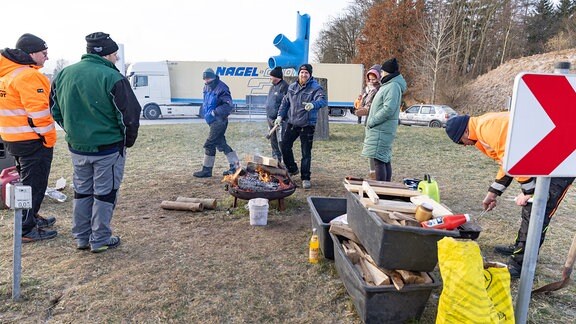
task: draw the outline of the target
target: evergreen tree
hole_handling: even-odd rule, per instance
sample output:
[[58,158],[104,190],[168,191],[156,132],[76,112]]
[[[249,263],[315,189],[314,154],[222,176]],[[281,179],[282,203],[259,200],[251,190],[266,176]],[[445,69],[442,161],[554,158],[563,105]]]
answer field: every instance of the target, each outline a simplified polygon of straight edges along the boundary
[[555,14],[553,6],[549,0],[539,0],[526,22],[527,46],[527,54],[530,55],[537,54],[545,52],[545,44],[551,36],[555,34],[557,28],[555,23]]

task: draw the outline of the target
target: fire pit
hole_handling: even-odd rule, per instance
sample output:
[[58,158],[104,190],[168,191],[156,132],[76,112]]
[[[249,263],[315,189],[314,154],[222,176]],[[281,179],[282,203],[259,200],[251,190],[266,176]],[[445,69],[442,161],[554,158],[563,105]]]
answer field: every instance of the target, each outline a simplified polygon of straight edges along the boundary
[[278,200],[278,210],[285,210],[284,198],[290,196],[295,192],[296,186],[290,178],[286,169],[278,167],[252,162],[248,162],[246,169],[239,169],[235,174],[226,176],[221,181],[226,183],[226,189],[234,198],[234,202],[232,207],[237,207],[237,203],[238,199],[249,200],[255,198],[265,198],[271,201]]

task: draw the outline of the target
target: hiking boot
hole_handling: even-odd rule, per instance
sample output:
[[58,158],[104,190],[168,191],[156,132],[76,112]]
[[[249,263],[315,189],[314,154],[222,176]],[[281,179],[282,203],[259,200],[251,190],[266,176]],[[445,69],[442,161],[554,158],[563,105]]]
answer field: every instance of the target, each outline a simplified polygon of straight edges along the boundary
[[96,248],[92,248],[91,251],[93,253],[99,253],[107,251],[108,249],[112,249],[118,247],[121,243],[121,241],[120,237],[116,236],[111,236],[108,243],[100,247]]
[[43,240],[47,240],[55,238],[57,235],[57,231],[50,230],[46,230],[39,228],[35,227],[31,231],[27,233],[22,235],[22,243],[30,243],[39,241]]
[[304,180],[303,179],[302,184],[303,189],[307,190],[311,188],[311,184],[310,180]]
[[78,240],[78,239],[76,240],[77,244],[77,250],[86,250],[90,249],[90,245],[88,241]]
[[229,175],[233,175],[236,171],[237,170],[236,165],[237,164],[230,164],[230,169],[228,170],[223,172],[223,176]]
[[194,178],[195,177],[202,178],[212,177],[212,167],[204,167],[203,165],[202,170],[193,173]]
[[38,215],[35,216],[36,220],[37,227],[42,229],[50,227],[54,225],[56,221],[55,217],[45,217]]
[[513,245],[497,245],[493,248],[495,252],[505,256],[509,256],[513,254],[515,250],[515,245],[511,244]]

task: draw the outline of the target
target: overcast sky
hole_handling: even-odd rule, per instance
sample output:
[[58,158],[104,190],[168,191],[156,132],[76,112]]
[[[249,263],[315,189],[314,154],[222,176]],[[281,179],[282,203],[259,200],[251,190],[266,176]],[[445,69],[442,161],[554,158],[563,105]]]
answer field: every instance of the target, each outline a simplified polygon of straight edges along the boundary
[[125,62],[173,60],[267,62],[270,56],[280,54],[273,44],[274,37],[281,33],[294,40],[296,32],[297,12],[310,15],[311,21],[310,61],[313,59],[312,46],[324,24],[332,17],[338,17],[348,6],[351,0],[202,0],[97,0],[93,1],[73,0],[54,0],[50,1],[28,0],[23,1],[3,0],[1,6],[2,14],[0,20],[3,26],[0,35],[0,48],[14,48],[17,39],[24,33],[32,33],[45,40],[49,48],[49,59],[43,72],[50,73],[58,59],[64,59],[71,63],[77,62],[85,51],[86,42],[84,38],[87,34],[98,31],[109,33],[115,42],[125,44]]

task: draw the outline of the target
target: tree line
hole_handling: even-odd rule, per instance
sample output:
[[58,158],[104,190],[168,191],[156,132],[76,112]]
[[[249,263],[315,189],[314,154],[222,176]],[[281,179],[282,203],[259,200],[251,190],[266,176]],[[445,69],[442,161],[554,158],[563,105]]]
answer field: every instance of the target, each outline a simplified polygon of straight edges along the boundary
[[355,0],[338,17],[333,17],[325,24],[313,46],[313,52],[316,60],[322,63],[360,63],[367,67],[393,57],[399,58],[403,75],[408,79],[413,96],[418,100],[433,103],[438,102],[449,103],[457,99],[464,83],[495,68],[511,59],[576,47],[576,0]]

